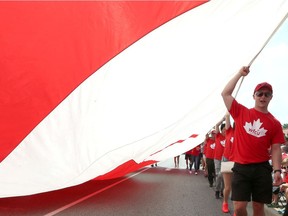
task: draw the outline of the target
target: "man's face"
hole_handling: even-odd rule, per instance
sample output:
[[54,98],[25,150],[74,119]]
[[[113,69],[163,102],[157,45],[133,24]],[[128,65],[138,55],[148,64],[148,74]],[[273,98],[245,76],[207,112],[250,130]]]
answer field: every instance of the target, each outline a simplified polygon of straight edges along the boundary
[[255,101],[255,105],[258,107],[265,108],[267,108],[273,96],[271,91],[267,88],[261,88],[261,89],[255,92],[253,96]]
[[225,137],[226,133],[226,128],[224,127],[221,131],[222,135],[224,135]]

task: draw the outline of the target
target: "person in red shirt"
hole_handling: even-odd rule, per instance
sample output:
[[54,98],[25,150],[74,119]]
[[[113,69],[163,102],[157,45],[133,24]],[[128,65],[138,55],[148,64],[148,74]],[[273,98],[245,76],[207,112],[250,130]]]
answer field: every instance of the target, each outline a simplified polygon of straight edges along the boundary
[[194,163],[195,175],[199,174],[198,173],[200,164],[200,154],[201,150],[200,143],[198,146],[194,147],[191,151],[191,158],[189,166],[189,171],[191,175],[192,171],[192,167]]
[[225,214],[229,212],[228,200],[231,192],[231,190],[232,168],[234,164],[235,163],[231,161],[231,158],[233,153],[232,148],[234,136],[234,127],[231,126],[230,117],[230,115],[228,111],[225,116],[225,129],[226,127],[225,135],[225,139],[226,139],[225,144],[221,165],[221,172],[223,177],[224,183],[223,197],[222,210]]
[[[221,94],[226,107],[234,120],[236,126],[234,131],[233,152],[232,159],[234,162],[232,180],[232,197],[234,208],[234,214],[237,216],[247,216],[247,204],[252,200],[253,214],[259,216],[264,216],[264,203],[271,203],[272,199],[272,179],[271,174],[273,166],[274,172],[273,176],[275,185],[280,185],[282,181],[281,174],[281,152],[280,145],[285,142],[281,124],[268,110],[268,106],[273,96],[273,90],[271,85],[266,82],[258,84],[255,88],[253,94],[253,98],[255,102],[254,107],[249,109],[239,103],[232,95],[238,81],[243,77],[248,75],[249,71],[249,67],[242,67],[226,85]],[[269,152],[271,148],[272,168],[269,162],[270,157]]]
[[204,152],[206,160],[206,169],[207,167],[209,185],[211,187],[213,187],[213,185],[215,174],[214,158],[215,140],[215,130],[214,130],[209,133],[206,134],[206,137],[204,141]]
[[216,179],[215,194],[215,198],[218,199],[220,198],[220,193],[223,197],[223,195],[224,184],[223,177],[220,171],[221,169],[221,163],[224,150],[225,142],[225,124],[223,123],[224,119],[223,117],[216,125],[215,128],[216,133],[215,142],[214,159],[215,171]]

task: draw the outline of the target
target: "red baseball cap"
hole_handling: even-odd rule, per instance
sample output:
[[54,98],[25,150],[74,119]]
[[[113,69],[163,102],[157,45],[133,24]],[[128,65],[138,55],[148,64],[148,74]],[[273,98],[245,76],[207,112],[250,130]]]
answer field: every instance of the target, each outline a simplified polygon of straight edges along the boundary
[[272,86],[268,83],[266,82],[264,82],[259,84],[255,87],[254,94],[257,90],[258,91],[262,88],[266,88],[270,90],[272,94],[273,92]]

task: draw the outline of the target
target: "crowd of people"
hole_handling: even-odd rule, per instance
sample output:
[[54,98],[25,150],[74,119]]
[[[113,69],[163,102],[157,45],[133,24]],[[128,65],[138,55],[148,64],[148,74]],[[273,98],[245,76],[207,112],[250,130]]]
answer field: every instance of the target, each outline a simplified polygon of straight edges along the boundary
[[[282,214],[287,216],[288,208],[287,202],[288,200],[288,145],[283,145],[281,149],[282,153],[281,171],[283,180],[281,184],[279,185],[273,185],[273,189],[272,202],[269,204],[267,204],[268,207],[277,208],[281,208],[279,211],[279,213],[283,213]],[[281,205],[279,205],[279,202],[281,202]],[[281,198],[282,196],[282,200],[280,200]]]
[[[281,156],[288,153],[288,148],[284,145],[285,141],[281,123],[268,111],[268,106],[273,96],[273,90],[271,85],[266,82],[261,83],[256,86],[253,94],[253,98],[255,102],[253,108],[248,108],[238,102],[232,94],[239,80],[249,74],[250,67],[242,67],[226,85],[221,93],[227,112],[223,118],[215,124],[212,130],[208,132],[204,141],[202,144],[185,153],[186,167],[192,174],[192,169],[193,163],[195,168],[195,174],[198,175],[200,161],[207,175],[209,186],[215,185],[215,199],[223,198],[222,207],[222,211],[226,213],[230,212],[228,201],[230,197],[233,202],[234,216],[247,216],[247,205],[252,199],[253,216],[265,216],[264,205],[273,206],[277,205],[279,196],[279,192],[283,192],[288,198],[288,176],[283,171],[283,160],[286,158],[286,169],[288,165],[288,157],[283,158]],[[282,212],[284,216],[288,216],[288,204]],[[281,146],[284,146],[287,151],[282,153]],[[273,192],[273,188],[279,189]],[[229,121],[233,121],[233,126]],[[203,151],[200,150],[202,145]]]
[[228,112],[223,119],[221,119],[210,132],[206,134],[206,137],[203,143],[204,147],[203,153],[206,159],[206,164],[205,169],[207,169],[207,174],[209,185],[212,188],[215,181],[215,198],[218,199],[223,196],[222,210],[225,214],[229,212],[228,200],[230,195],[231,189],[232,168],[233,164],[230,160],[232,148],[233,136],[233,130],[230,124],[230,116]]

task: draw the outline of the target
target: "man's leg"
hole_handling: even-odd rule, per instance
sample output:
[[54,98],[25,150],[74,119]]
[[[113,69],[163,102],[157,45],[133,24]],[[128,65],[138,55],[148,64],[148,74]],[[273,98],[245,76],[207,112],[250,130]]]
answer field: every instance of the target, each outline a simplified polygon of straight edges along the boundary
[[222,177],[220,172],[221,166],[221,161],[216,159],[214,159],[215,169],[216,181],[216,185],[215,198],[218,199],[220,198],[220,194],[222,190],[221,184],[222,182],[221,183]]
[[216,169],[214,167],[214,160],[209,158],[206,158],[206,162],[208,174],[208,179],[210,187],[213,187],[213,177],[214,179],[213,173],[216,171],[212,169]]
[[248,215],[247,210],[247,206],[248,202],[246,201],[233,201],[234,209],[234,214],[237,216],[246,216]]
[[261,203],[253,201],[252,203],[253,209],[253,216],[265,216],[264,209],[264,203]]

